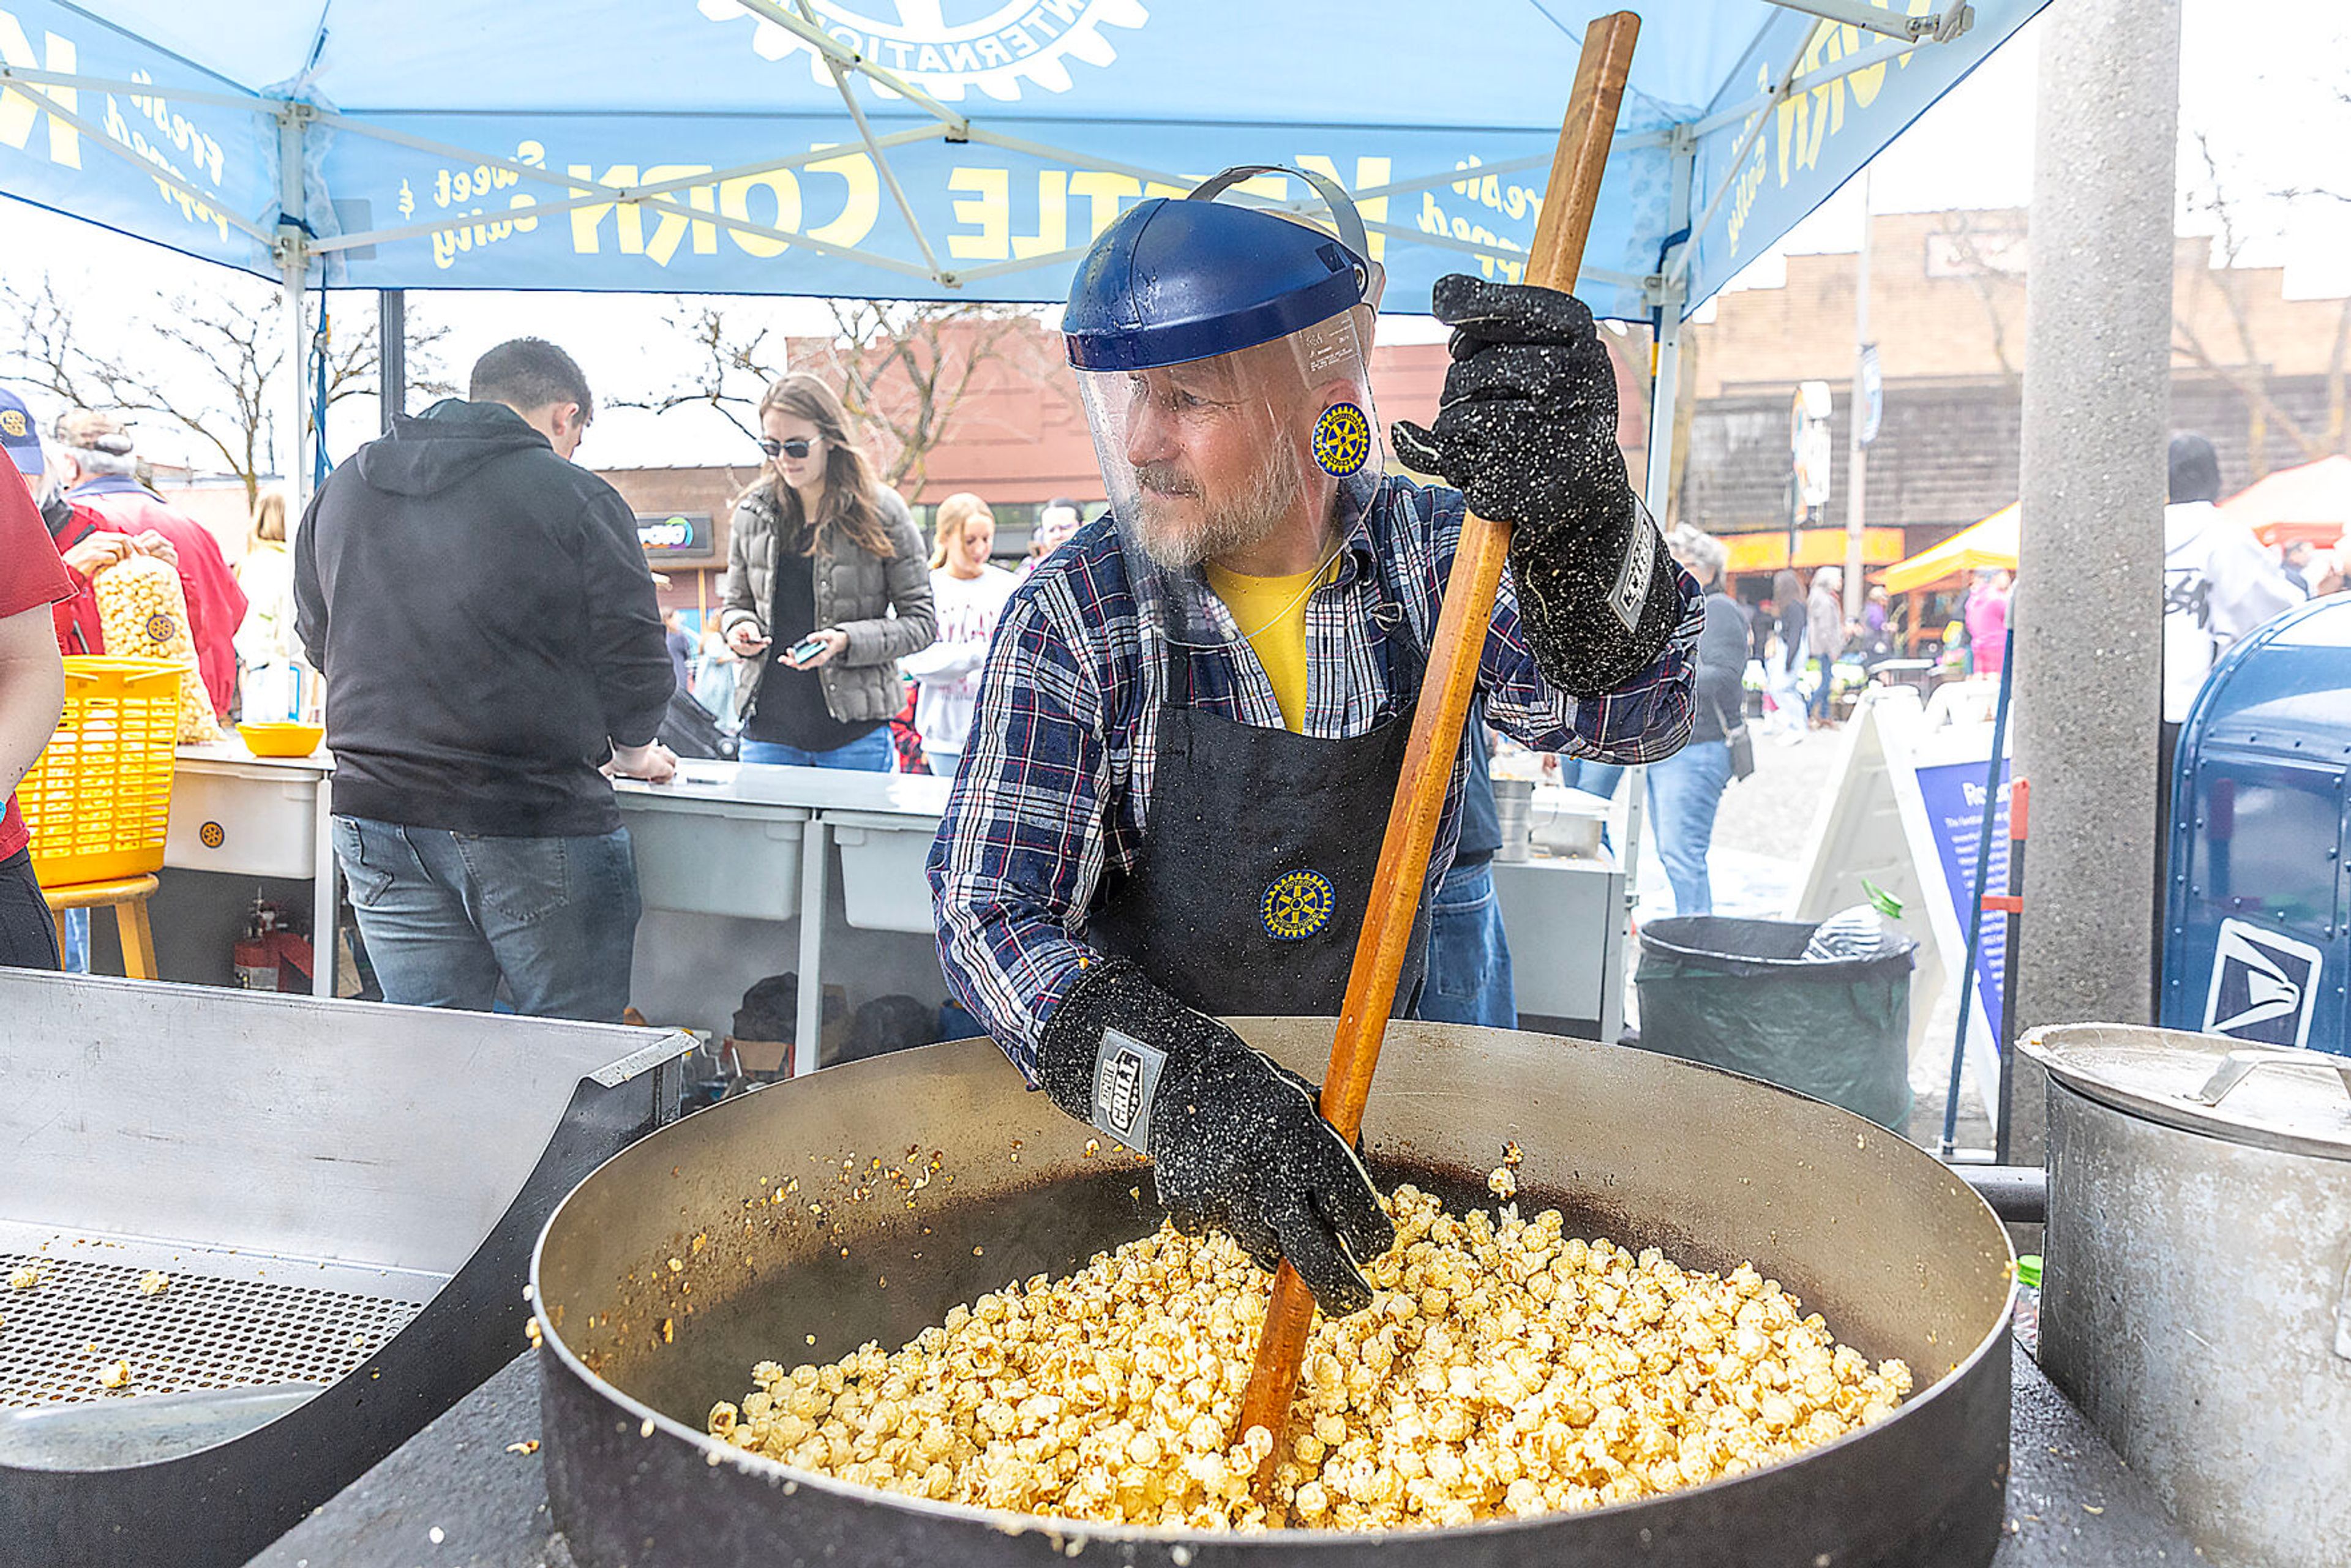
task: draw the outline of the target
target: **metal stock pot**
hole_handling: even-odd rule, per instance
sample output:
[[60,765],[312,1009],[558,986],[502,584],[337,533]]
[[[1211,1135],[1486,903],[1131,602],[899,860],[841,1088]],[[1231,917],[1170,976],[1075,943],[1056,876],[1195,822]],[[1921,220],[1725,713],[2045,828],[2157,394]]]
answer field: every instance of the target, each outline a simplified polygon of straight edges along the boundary
[[2082,1025],[2035,1031],[2022,1048],[2048,1069],[2049,1201],[2041,1317],[2043,1364],[2215,1562],[2265,1568],[2337,1568],[2351,1561],[2351,1059],[2306,1051],[2248,1050],[2226,1038],[2132,1026]]
[[[1845,1112],[1757,1082],[1658,1055],[1509,1031],[1403,1021],[1391,1027],[1364,1131],[1374,1171],[1477,1203],[1506,1139],[1522,1145],[1520,1208],[1562,1207],[1573,1233],[1663,1248],[1683,1263],[1724,1270],[1752,1260],[1865,1355],[1907,1360],[1919,1389],[1890,1419],[1787,1463],[1657,1499],[1582,1513],[1382,1535],[1295,1530],[1241,1536],[1080,1524],[893,1496],[745,1455],[703,1434],[711,1404],[738,1396],[754,1362],[833,1359],[871,1338],[893,1348],[978,1294],[1038,1272],[1059,1273],[1160,1223],[1143,1167],[1086,1152],[1088,1131],[1024,1088],[990,1041],[965,1040],[835,1069],[701,1112],[612,1160],[568,1198],[543,1235],[534,1267],[549,1501],[577,1560],[598,1568],[737,1563],[986,1566],[1083,1559],[1123,1563],[1523,1563],[1981,1568],[1999,1543],[2009,1448],[2011,1255],[2003,1228],[1978,1197],[1925,1153]],[[1243,1035],[1292,1066],[1319,1071],[1329,1049],[1330,1019],[1236,1020]],[[919,1190],[875,1173],[931,1167]]]

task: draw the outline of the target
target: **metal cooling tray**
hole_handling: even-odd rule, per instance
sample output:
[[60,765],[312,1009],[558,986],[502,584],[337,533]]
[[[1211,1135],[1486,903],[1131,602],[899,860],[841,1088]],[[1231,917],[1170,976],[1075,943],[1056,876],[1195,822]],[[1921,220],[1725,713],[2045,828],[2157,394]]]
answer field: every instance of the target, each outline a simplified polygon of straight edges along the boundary
[[0,1558],[65,1567],[242,1562],[480,1383],[523,1343],[526,1253],[543,1218],[586,1170],[674,1114],[687,1036],[664,1031],[385,1007],[173,986],[0,971]]

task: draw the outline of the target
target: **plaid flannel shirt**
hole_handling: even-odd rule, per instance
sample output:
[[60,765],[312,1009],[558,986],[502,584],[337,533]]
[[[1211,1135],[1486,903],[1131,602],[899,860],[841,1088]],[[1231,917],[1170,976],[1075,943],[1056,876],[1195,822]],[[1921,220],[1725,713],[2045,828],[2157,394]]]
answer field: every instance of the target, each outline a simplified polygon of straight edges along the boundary
[[[985,1025],[1032,1086],[1038,1082],[1036,1046],[1043,1023],[1092,952],[1082,940],[1088,908],[1108,866],[1132,871],[1142,846],[1155,757],[1155,717],[1165,698],[1165,643],[1155,618],[1140,614],[1113,522],[1105,516],[1073,537],[1022,583],[1007,605],[990,648],[965,754],[928,862],[942,966],[953,994]],[[1390,476],[1343,543],[1338,571],[1308,601],[1306,735],[1342,738],[1363,735],[1397,710],[1386,683],[1385,639],[1401,633],[1419,651],[1429,647],[1464,516],[1462,496]],[[1677,573],[1683,613],[1666,651],[1632,683],[1598,699],[1580,701],[1551,687],[1522,643],[1514,591],[1506,570],[1478,673],[1489,722],[1533,748],[1616,763],[1653,762],[1679,749],[1691,729],[1695,644],[1704,619],[1700,592],[1687,573]],[[1272,686],[1222,604],[1196,575],[1188,588],[1224,644],[1188,651],[1192,706],[1254,726],[1283,727]],[[1431,859],[1432,880],[1449,865],[1458,837],[1466,765],[1457,763]]]

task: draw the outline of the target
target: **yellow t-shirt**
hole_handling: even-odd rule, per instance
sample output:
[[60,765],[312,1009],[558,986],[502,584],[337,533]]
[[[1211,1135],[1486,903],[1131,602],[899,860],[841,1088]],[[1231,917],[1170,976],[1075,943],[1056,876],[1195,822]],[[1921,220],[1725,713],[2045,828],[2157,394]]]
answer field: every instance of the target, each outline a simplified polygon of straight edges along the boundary
[[1229,571],[1209,562],[1205,567],[1207,580],[1249,641],[1269,679],[1288,730],[1301,734],[1308,688],[1306,615],[1311,587],[1328,579],[1337,558],[1306,572],[1270,577],[1249,576]]

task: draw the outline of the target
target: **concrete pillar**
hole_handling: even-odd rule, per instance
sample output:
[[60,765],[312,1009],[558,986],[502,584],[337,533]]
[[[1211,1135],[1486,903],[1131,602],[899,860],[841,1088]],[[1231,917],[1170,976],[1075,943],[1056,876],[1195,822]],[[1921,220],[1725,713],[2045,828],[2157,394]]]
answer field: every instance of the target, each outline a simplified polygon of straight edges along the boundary
[[[2019,579],[2014,773],[2032,782],[2031,860],[2016,1025],[2152,1020],[2151,925],[2160,669],[2159,604],[2168,432],[2179,36],[2178,0],[2068,0],[2044,13],[2039,72],[2022,452],[2023,534]],[[2013,1157],[2024,1163],[2043,1157],[2043,1080],[2021,1057],[2014,1097]]]

